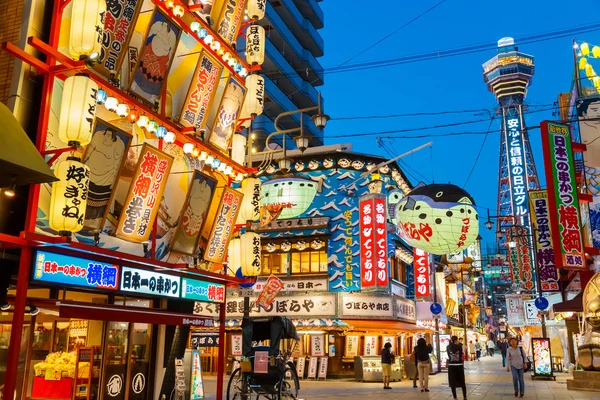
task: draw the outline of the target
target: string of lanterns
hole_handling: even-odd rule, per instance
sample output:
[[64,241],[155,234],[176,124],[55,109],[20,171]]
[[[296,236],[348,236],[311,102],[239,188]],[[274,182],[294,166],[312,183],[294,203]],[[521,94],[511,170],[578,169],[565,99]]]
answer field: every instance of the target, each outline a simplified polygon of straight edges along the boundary
[[[588,58],[600,58],[600,46],[594,46],[590,48],[590,45],[585,42],[578,46],[580,51],[577,55],[580,57],[578,66],[580,70],[585,71],[586,77],[590,80],[597,91],[600,91],[600,77],[596,73],[592,65],[588,63]],[[577,47],[577,44],[574,45]]]

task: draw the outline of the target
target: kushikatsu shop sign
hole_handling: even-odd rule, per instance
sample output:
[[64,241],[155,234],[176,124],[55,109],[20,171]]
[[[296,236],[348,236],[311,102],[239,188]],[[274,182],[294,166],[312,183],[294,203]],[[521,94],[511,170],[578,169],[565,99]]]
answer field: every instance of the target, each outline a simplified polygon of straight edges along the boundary
[[43,282],[65,286],[75,286],[92,289],[117,290],[119,282],[119,266],[76,257],[52,253],[46,251],[36,250],[34,257],[34,266],[33,281],[38,282]]
[[162,196],[172,164],[174,158],[147,144],[143,144],[140,156],[119,221],[116,236],[132,242],[140,243],[148,240],[155,219],[157,215]]
[[361,290],[365,291],[374,290],[387,290],[389,286],[387,247],[386,210],[386,201],[385,197],[378,195],[368,195],[361,197],[359,205],[360,245],[361,275]]
[[535,227],[534,234],[536,242],[538,273],[542,292],[556,292],[560,290],[558,271],[556,267],[554,245],[551,232],[548,199],[547,191],[543,190],[529,192],[530,203],[533,226]]
[[583,238],[581,231],[581,221],[572,148],[570,126],[547,121],[543,121],[541,125],[543,150],[548,189],[548,198],[551,212],[549,213],[555,252],[556,268],[563,268],[582,269],[586,268],[584,257]]

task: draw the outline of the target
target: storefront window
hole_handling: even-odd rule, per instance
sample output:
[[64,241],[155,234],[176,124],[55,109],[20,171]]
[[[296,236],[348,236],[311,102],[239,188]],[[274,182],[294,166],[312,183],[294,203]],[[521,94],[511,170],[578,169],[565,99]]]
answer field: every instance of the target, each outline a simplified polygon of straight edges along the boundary
[[391,275],[393,279],[406,285],[406,264],[402,261],[395,257],[390,257]]
[[[309,252],[305,252],[270,254],[264,254],[261,275],[266,276],[273,274],[300,274],[323,273],[327,272],[327,253],[324,251],[317,251]],[[288,267],[291,263],[291,268]]]

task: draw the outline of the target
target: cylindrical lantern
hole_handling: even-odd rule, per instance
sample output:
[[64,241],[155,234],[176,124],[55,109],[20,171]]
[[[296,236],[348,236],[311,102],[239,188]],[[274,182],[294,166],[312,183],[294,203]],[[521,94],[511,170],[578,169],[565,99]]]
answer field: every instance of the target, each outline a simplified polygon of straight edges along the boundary
[[239,133],[234,133],[232,141],[232,148],[231,157],[233,161],[243,166],[245,159],[246,139],[243,135]]
[[240,238],[234,238],[230,240],[228,248],[228,267],[235,273],[237,269],[241,267],[241,242]]
[[69,232],[78,232],[83,228],[88,195],[89,175],[89,167],[79,161],[79,159],[74,157],[70,157],[66,160],[58,164],[54,171],[55,176],[60,180],[52,184],[51,199],[49,214],[49,222],[50,228],[62,234]]
[[247,232],[240,236],[241,246],[241,262],[242,274],[245,276],[256,276],[260,275],[261,269],[261,240],[259,234],[252,232]]
[[58,132],[59,139],[67,144],[71,142],[77,142],[82,146],[87,145],[91,141],[95,115],[96,103],[95,95],[98,89],[98,85],[85,74],[77,74],[74,76],[70,77],[65,80],[61,104]]
[[247,7],[248,16],[253,19],[260,20],[264,18],[266,7],[266,0],[248,0]]
[[244,224],[248,221],[253,221],[258,220],[260,213],[261,185],[260,179],[251,177],[243,180],[242,182],[241,191],[244,196],[240,208],[238,224]]
[[265,31],[263,27],[259,25],[252,25],[247,29],[246,44],[246,59],[249,64],[254,65],[262,65],[264,61],[265,45]]
[[245,103],[247,106],[247,110],[252,116],[261,115],[263,111],[264,105],[265,85],[265,81],[263,77],[257,74],[253,74],[246,77],[245,82],[247,89],[247,94],[245,98]]
[[71,57],[75,59],[79,59],[83,56],[88,56],[94,52],[99,52],[101,47],[101,43],[103,24],[101,20],[101,15],[106,15],[106,0],[71,0],[72,7],[69,50]]

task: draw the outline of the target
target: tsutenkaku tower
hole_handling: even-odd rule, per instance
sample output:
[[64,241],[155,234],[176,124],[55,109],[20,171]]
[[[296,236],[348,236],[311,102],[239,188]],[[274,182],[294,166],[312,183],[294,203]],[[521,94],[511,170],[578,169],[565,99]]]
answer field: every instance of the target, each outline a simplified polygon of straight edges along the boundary
[[[497,232],[503,232],[506,227],[517,224],[530,227],[528,190],[539,189],[539,181],[523,116],[523,102],[527,92],[527,88],[531,83],[534,70],[533,56],[519,52],[513,38],[506,37],[498,41],[498,54],[483,65],[484,73],[484,80],[487,84],[488,90],[495,95],[500,107],[497,111],[502,118],[499,169],[499,184],[497,210],[498,219]],[[498,235],[499,250],[505,249],[506,241]]]

